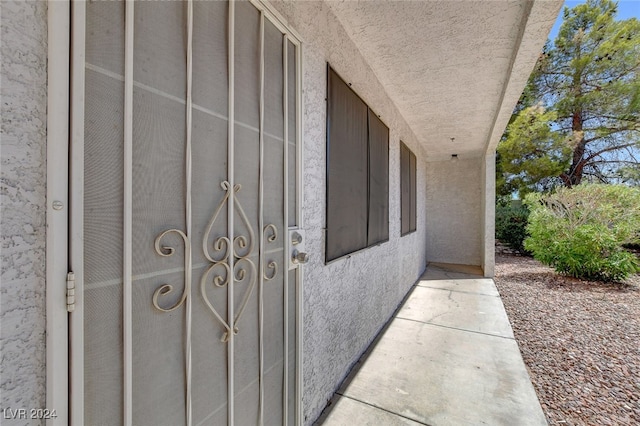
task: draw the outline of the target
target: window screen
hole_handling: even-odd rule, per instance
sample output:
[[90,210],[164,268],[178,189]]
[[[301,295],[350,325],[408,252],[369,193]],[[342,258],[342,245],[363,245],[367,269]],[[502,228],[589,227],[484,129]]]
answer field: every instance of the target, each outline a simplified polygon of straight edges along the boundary
[[327,208],[326,261],[333,260],[371,245],[388,240],[388,144],[389,130],[348,85],[329,66],[328,70],[327,121]]
[[388,189],[389,185],[389,130],[373,112],[369,110],[369,188],[369,212],[368,235],[368,245],[370,245],[388,240],[389,236],[389,193]]
[[400,184],[401,188],[401,234],[404,235],[416,230],[416,157],[406,145],[401,142],[400,152],[401,174]]

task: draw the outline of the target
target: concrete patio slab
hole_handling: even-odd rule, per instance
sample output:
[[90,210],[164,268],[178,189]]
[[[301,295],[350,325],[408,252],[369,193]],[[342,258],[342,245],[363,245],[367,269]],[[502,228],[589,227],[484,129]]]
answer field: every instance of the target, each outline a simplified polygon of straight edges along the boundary
[[420,426],[422,424],[400,416],[394,413],[390,413],[381,409],[353,399],[343,396],[335,395],[331,403],[334,408],[332,411],[326,410],[324,417],[319,418],[319,422],[336,426],[378,426],[382,425],[387,426]]
[[396,318],[354,378],[339,394],[428,425],[476,425],[480,424],[497,425],[546,425],[545,419],[514,340],[463,331]]
[[319,419],[318,424],[329,425],[375,425],[418,424],[434,426],[457,425],[548,425],[532,385],[493,281],[479,276],[431,265],[398,312],[357,364],[335,395],[332,403]]
[[442,266],[432,266],[431,263],[416,285],[423,287],[437,288],[496,296],[500,296],[492,279],[488,278],[481,278],[481,272],[472,274],[463,272],[466,268],[456,271],[447,270]]
[[483,275],[481,267],[469,265],[462,265],[443,263],[436,263],[432,262],[427,265],[428,266],[421,279],[438,279],[439,277],[463,279],[474,279],[482,276]]
[[429,280],[423,280],[418,282],[417,286],[421,287],[434,288],[446,290],[450,290],[499,297],[499,294],[492,280],[490,279],[478,279],[474,280],[464,279],[448,279],[444,280],[440,279],[437,280],[431,279]]
[[456,265],[437,263],[430,263],[420,279],[417,285],[423,287],[437,288],[498,296],[499,294],[492,279],[482,277],[482,272],[479,267],[464,265]]
[[402,308],[397,314],[397,318],[408,319],[436,325],[489,334],[502,337],[514,338],[513,333],[500,297],[436,288],[429,288],[417,286]]

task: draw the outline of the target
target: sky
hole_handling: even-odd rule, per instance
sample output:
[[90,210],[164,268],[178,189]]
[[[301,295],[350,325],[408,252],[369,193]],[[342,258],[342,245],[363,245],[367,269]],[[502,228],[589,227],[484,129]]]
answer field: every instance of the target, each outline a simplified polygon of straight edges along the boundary
[[[640,20],[640,0],[618,0],[618,12],[615,20],[622,20],[634,17]],[[585,3],[585,0],[566,0],[554,25],[549,35],[549,39],[554,40],[562,22],[563,11],[565,6],[571,8],[579,4]]]

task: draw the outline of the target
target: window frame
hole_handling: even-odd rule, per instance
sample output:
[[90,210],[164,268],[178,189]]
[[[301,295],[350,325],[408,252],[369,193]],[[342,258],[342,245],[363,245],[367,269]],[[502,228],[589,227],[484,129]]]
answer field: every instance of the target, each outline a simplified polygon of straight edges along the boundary
[[[369,106],[327,62],[326,103],[326,179],[325,206],[326,210],[325,221],[325,265],[372,247],[388,242],[390,238],[389,207],[389,183],[390,179],[389,166],[390,147],[389,143],[390,129]],[[338,231],[332,228],[340,225],[335,223],[336,218],[346,216],[332,213],[332,207],[337,202],[332,196],[332,181],[336,180],[332,173],[333,164],[331,156],[332,140],[332,112],[333,108],[332,89],[337,89],[331,84],[340,84],[350,92],[343,101],[356,100],[364,107],[365,122],[353,125],[364,125],[366,149],[357,163],[364,163],[366,167],[364,179],[367,183],[360,188],[365,194],[366,207],[364,223],[359,223],[358,229],[353,233],[364,232],[364,243],[353,244],[353,248],[339,251],[340,245],[331,244],[332,235],[336,235]],[[376,203],[382,207],[374,213],[374,218],[382,218],[378,222],[379,228],[372,232],[372,186],[382,191],[373,197],[383,203]],[[376,168],[376,175],[372,174],[372,146],[375,142],[379,149],[373,153],[374,159],[379,164],[384,163],[383,178],[378,175],[380,169]],[[379,184],[372,185],[372,178]],[[354,240],[358,240],[358,235],[354,235]],[[354,200],[356,210],[358,201]],[[348,159],[342,163],[351,163]],[[357,147],[358,141],[352,144]],[[379,122],[373,124],[374,119]],[[372,132],[372,125],[376,128]]]
[[[400,140],[400,199],[400,222],[401,237],[417,231],[417,157],[405,143]],[[406,214],[407,218],[407,222],[405,222],[405,208],[407,208]],[[407,193],[408,199],[404,198]]]

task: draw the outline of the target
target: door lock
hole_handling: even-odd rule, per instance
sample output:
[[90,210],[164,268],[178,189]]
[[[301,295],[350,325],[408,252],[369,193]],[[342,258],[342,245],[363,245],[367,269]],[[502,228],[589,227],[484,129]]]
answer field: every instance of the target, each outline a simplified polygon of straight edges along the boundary
[[305,264],[307,263],[309,259],[309,255],[307,253],[303,252],[299,252],[299,251],[294,249],[292,253],[292,262],[295,264]]
[[303,239],[302,235],[299,233],[295,231],[294,231],[291,236],[291,241],[292,245],[296,245],[302,243]]

